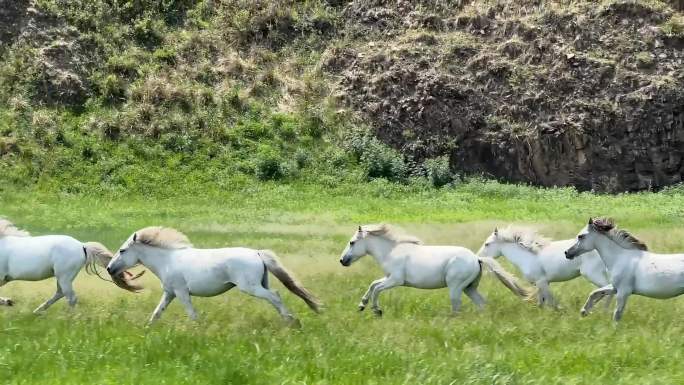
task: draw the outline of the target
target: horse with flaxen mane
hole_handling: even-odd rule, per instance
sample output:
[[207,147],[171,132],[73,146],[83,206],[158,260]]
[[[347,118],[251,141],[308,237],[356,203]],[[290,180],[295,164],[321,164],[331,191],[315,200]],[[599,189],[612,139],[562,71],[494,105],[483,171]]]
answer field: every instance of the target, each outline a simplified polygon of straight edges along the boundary
[[277,293],[269,289],[268,274],[270,272],[283,283],[285,287],[298,296],[313,310],[318,312],[321,305],[315,297],[307,290],[286,270],[272,251],[266,250],[257,250],[239,247],[215,249],[203,249],[195,248],[184,234],[172,228],[153,226],[136,231],[123,244],[106,269],[112,276],[116,276],[126,269],[139,264],[144,265],[162,281],[163,290],[162,299],[150,318],[150,323],[159,318],[164,310],[174,298],[178,298],[184,305],[188,314],[192,319],[196,319],[197,315],[191,302],[191,296],[209,297],[219,295],[236,286],[242,291],[251,295],[268,301],[274,306],[283,318],[296,324],[299,323],[286,307]]
[[[14,224],[5,219],[0,219],[0,287],[11,281],[37,281],[46,279],[54,276],[57,280],[56,294],[38,307],[34,312],[44,311],[61,298],[66,297],[70,306],[74,306],[78,300],[72,286],[73,281],[81,269],[85,266],[88,273],[97,272],[97,265],[105,267],[111,259],[112,255],[103,245],[95,242],[83,243],[69,236],[59,235],[32,236],[26,231],[18,229]],[[127,271],[122,271],[113,277],[113,281],[118,286],[130,291],[137,291],[142,288],[132,281],[140,275],[135,277]],[[0,298],[0,305],[12,306],[15,302],[9,298]]]

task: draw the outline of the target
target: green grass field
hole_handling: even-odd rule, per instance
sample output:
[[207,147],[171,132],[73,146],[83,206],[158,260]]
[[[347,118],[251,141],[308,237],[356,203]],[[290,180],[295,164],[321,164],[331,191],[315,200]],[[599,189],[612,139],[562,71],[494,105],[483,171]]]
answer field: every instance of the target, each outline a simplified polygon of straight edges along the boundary
[[37,283],[12,282],[0,289],[0,295],[15,298],[17,306],[0,310],[0,378],[3,383],[16,384],[405,384],[675,384],[684,382],[683,298],[665,301],[631,297],[623,322],[616,327],[600,306],[589,318],[579,318],[578,310],[592,286],[581,279],[551,286],[564,307],[556,312],[517,300],[489,275],[483,277],[481,291],[489,301],[486,310],[478,313],[466,298],[462,315],[451,317],[447,291],[400,288],[383,293],[380,300],[386,315],[381,320],[355,307],[370,281],[383,275],[369,256],[348,269],[338,264],[339,254],[358,223],[392,222],[432,243],[457,244],[476,249],[495,226],[514,222],[532,224],[553,238],[572,237],[591,215],[610,215],[659,252],[684,251],[684,195],[676,191],[612,196],[594,195],[567,189],[541,189],[477,182],[440,190],[375,182],[326,190],[303,184],[256,184],[190,198],[181,192],[171,197],[102,197],[5,190],[0,195],[0,213],[34,234],[61,233],[118,247],[134,230],[147,225],[168,225],[184,231],[197,247],[239,245],[276,250],[282,260],[326,305],[326,311],[318,316],[271,278],[287,305],[302,319],[302,329],[287,328],[269,304],[235,291],[213,298],[194,298],[201,321],[190,322],[179,303],[173,302],[160,322],[148,328],[144,326],[160,295],[159,282],[149,273],[144,279],[146,290],[136,296],[82,272],[74,284],[81,302],[73,312],[62,301],[40,317],[30,312],[54,291],[54,279]]

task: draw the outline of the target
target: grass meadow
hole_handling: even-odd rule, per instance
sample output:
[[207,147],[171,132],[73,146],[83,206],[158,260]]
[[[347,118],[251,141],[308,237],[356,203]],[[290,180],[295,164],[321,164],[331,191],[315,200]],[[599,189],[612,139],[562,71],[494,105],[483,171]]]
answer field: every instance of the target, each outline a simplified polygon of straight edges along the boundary
[[580,318],[578,310],[592,286],[582,279],[551,285],[563,308],[555,312],[518,300],[487,274],[482,279],[481,290],[489,304],[481,313],[465,298],[462,314],[451,317],[447,289],[426,291],[400,287],[381,294],[380,301],[385,314],[380,320],[369,311],[360,314],[355,307],[370,281],[383,275],[369,256],[347,269],[338,264],[339,255],[358,224],[384,222],[397,224],[433,244],[457,244],[477,249],[494,227],[514,222],[530,224],[553,238],[572,237],[592,215],[610,215],[659,252],[684,251],[684,197],[677,190],[612,196],[577,192],[571,189],[540,189],[476,181],[443,190],[379,183],[323,189],[312,185],[263,183],[199,195],[178,193],[167,197],[62,195],[6,190],[0,194],[0,213],[34,234],[64,233],[85,241],[98,240],[114,250],[136,229],[150,225],[173,226],[186,233],[198,248],[236,245],[274,249],[288,268],[326,304],[326,310],[320,316],[309,311],[302,302],[271,278],[287,305],[302,319],[302,329],[287,328],[270,305],[234,290],[214,298],[193,298],[201,320],[192,323],[175,300],[158,323],[146,328],[145,322],[160,298],[159,282],[150,274],[144,275],[145,292],[132,295],[82,272],[74,283],[80,302],[73,312],[61,301],[40,317],[30,311],[54,292],[53,279],[36,283],[13,282],[0,289],[0,295],[15,298],[17,306],[0,309],[0,380],[8,384],[419,384],[671,384],[684,383],[684,297],[665,301],[631,297],[622,324],[615,326],[600,305],[590,317]]

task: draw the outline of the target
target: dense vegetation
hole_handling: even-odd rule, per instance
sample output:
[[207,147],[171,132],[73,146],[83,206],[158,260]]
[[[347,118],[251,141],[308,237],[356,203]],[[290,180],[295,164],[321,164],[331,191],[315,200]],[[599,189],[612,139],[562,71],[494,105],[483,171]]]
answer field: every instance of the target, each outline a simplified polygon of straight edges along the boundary
[[[403,157],[368,135],[362,125],[350,126],[354,120],[325,101],[329,90],[316,64],[327,43],[324,38],[337,19],[338,10],[322,1],[273,3],[192,1],[149,2],[107,1],[64,1],[40,0],[29,16],[37,28],[26,28],[11,46],[3,47],[3,63],[0,69],[0,172],[9,184],[72,192],[104,190],[110,192],[159,190],[186,185],[224,188],[251,180],[304,180],[335,184],[345,181],[362,182],[368,178],[383,177],[405,181],[409,174]],[[339,143],[354,142],[345,150]],[[444,175],[437,182],[443,185]]]
[[[584,65],[615,65],[614,55],[627,58],[623,66],[634,87],[652,83],[631,99],[650,100],[645,90],[669,89],[679,81],[677,54],[671,52],[684,35],[683,17],[663,2],[652,0],[631,3],[604,1],[592,12],[592,2],[521,2],[515,6],[498,1],[467,2],[327,1],[321,0],[272,2],[193,0],[154,1],[148,0],[22,0],[6,3],[0,30],[0,171],[5,184],[64,191],[151,192],[160,186],[205,185],[225,186],[254,180],[305,181],[334,185],[382,178],[401,183],[419,179],[437,186],[458,182],[455,174],[465,170],[477,173],[479,158],[505,163],[498,166],[507,173],[525,169],[495,151],[463,140],[463,135],[440,128],[443,123],[482,122],[489,139],[524,134],[523,125],[505,114],[520,109],[503,100],[496,102],[503,110],[494,113],[476,109],[485,102],[445,108],[453,117],[440,114],[447,104],[471,94],[469,90],[450,90],[454,86],[502,84],[516,92],[532,87],[534,76],[554,68],[554,62],[527,63],[525,53],[538,42],[526,39],[526,30],[556,31],[550,21],[574,24],[626,21],[630,28],[614,28],[618,51],[583,53],[600,34],[580,35],[576,49],[582,60],[578,77],[593,78]],[[652,51],[633,52],[641,40],[628,37],[647,22],[653,43],[667,58],[654,57]],[[515,27],[498,28],[496,34],[476,24],[498,22]],[[592,177],[613,190],[622,185]],[[390,71],[395,67],[409,71],[397,78]],[[543,35],[544,44],[566,36]],[[468,69],[458,81],[450,71]],[[608,107],[585,98],[580,104]],[[447,133],[448,139],[430,137],[437,132]],[[462,160],[464,151],[478,159]],[[633,53],[639,70],[631,69]],[[418,84],[404,82],[418,75]],[[433,123],[414,120],[429,116]],[[493,142],[492,148],[510,148]],[[592,171],[574,173],[592,176]],[[578,83],[568,77],[567,85]],[[568,89],[555,96],[565,97]]]

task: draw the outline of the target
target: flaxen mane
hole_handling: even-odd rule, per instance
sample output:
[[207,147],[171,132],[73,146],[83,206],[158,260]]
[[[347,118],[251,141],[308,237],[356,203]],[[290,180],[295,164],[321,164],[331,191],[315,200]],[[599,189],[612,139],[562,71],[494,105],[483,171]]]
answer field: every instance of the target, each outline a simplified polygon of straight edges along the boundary
[[418,238],[414,236],[406,234],[398,229],[390,225],[386,224],[381,224],[377,225],[368,225],[362,226],[362,231],[366,232],[370,235],[381,237],[393,242],[398,243],[405,243],[422,244],[422,241]]
[[625,230],[619,229],[616,227],[613,218],[595,218],[591,220],[591,225],[593,229],[607,236],[623,248],[647,251],[648,249],[647,245],[635,237]]
[[26,237],[30,236],[30,232],[18,229],[13,223],[8,220],[0,218],[0,237],[5,236],[9,236]]
[[550,239],[544,237],[533,229],[529,228],[508,226],[507,228],[497,231],[496,238],[505,242],[512,242],[518,244],[522,247],[535,254],[537,254],[550,243]]
[[168,249],[180,249],[193,247],[192,245],[187,237],[182,233],[172,228],[155,226],[142,229],[136,232],[135,242],[138,242],[150,246]]

